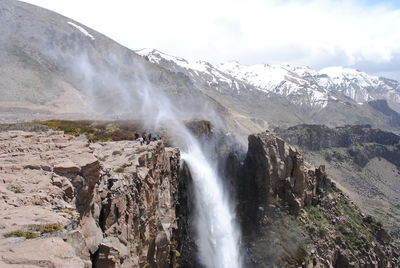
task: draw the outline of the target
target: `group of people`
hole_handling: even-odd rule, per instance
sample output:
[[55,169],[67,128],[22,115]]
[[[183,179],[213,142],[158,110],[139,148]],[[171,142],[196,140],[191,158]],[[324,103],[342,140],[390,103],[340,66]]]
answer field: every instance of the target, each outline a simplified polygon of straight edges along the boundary
[[137,133],[135,133],[135,139],[139,141],[141,145],[145,144],[149,145],[151,141],[156,141],[161,139],[162,138],[158,135],[152,136],[152,134],[150,133],[148,134],[144,132],[141,136]]

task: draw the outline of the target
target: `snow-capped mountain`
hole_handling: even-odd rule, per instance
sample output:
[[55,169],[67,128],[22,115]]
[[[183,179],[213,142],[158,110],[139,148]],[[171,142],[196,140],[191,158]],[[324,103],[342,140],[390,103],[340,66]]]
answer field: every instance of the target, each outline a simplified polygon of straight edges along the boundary
[[234,77],[257,88],[257,89],[266,93],[276,93],[285,96],[293,103],[300,105],[307,104],[311,106],[325,107],[327,104],[329,96],[329,92],[324,88],[320,86],[314,78],[316,72],[306,67],[295,67],[287,65],[285,66],[265,64],[260,64],[249,66],[240,65],[238,62],[228,62],[217,66],[218,70],[225,72]]
[[284,96],[292,103],[301,106],[306,106],[316,108],[325,108],[330,100],[335,101],[346,96],[359,104],[376,99],[386,99],[400,104],[400,82],[375,76],[351,68],[337,67],[330,67],[317,71],[308,67],[285,65],[259,64],[250,66],[242,65],[237,62],[229,62],[221,64],[215,66],[207,62],[202,61],[190,62],[182,58],[175,57],[153,49],[143,49],[136,52],[151,61],[174,71],[184,72],[198,82],[202,80],[205,85],[212,86],[218,91],[236,94],[242,94],[246,91],[258,90],[267,94],[276,94]]
[[358,102],[364,102],[382,98],[386,99],[390,99],[400,104],[400,85],[398,81],[392,80],[368,74],[355,69],[339,67],[328,67],[319,71],[320,75],[318,79],[320,85],[325,87],[332,91],[337,91],[345,95]]

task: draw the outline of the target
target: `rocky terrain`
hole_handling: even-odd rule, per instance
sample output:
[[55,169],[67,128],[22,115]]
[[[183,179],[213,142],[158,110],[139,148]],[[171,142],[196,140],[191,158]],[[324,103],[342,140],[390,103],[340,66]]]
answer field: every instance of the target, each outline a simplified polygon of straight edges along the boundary
[[[165,147],[162,140],[141,146],[137,141],[88,142],[85,136],[76,133],[72,136],[59,131],[50,130],[44,125],[31,124],[3,125],[0,134],[1,199],[0,208],[1,225],[0,264],[5,267],[40,267],[44,265],[58,267],[199,267],[195,258],[196,250],[190,225],[192,204],[190,186],[191,177],[189,168],[184,167],[180,173],[179,149]],[[287,144],[273,133],[264,132],[249,136],[249,149],[242,165],[239,160],[228,159],[229,163],[237,168],[231,168],[231,182],[237,191],[238,215],[241,220],[243,235],[242,247],[247,267],[271,267],[276,266],[295,267],[302,265],[308,267],[396,267],[399,263],[397,249],[380,222],[360,211],[347,196],[338,189],[332,177],[325,172],[324,166],[316,168],[304,161],[298,150]],[[214,135],[210,125],[195,121],[187,123],[196,135]]]
[[154,142],[147,146],[141,146],[137,141],[126,141],[89,144],[85,138],[66,135],[58,131],[43,131],[39,126],[38,132],[26,131],[10,131],[0,132],[0,170],[1,174],[0,189],[0,215],[1,221],[0,236],[0,267],[105,267],[169,267],[179,257],[178,244],[174,239],[173,231],[177,229],[177,218],[175,208],[179,195],[178,191],[179,149],[165,148],[161,141]]
[[365,211],[381,220],[384,226],[389,229],[396,242],[400,241],[399,209],[400,185],[400,136],[364,125],[360,126],[348,126],[337,128],[330,128],[319,125],[301,125],[285,129],[275,129],[287,142],[301,148],[306,159],[316,165],[325,165],[328,173],[333,177],[342,190],[351,196],[352,200]]
[[213,119],[213,123],[219,124],[239,137],[246,144],[245,137],[252,132],[261,131],[265,126],[261,126],[249,117],[223,105],[204,93],[185,75],[171,71],[147,61],[141,56],[101,34],[77,22],[48,10],[15,0],[5,0],[0,2],[0,95],[0,123],[26,122],[51,119],[94,120],[140,120],[144,118],[155,121],[161,107],[168,102],[180,119]]
[[[322,123],[333,126],[345,124],[370,124],[376,127],[398,130],[398,92],[398,82],[347,69],[316,71],[306,67],[262,65],[248,66],[233,63],[216,66],[205,62],[194,63],[153,50],[136,51],[142,56],[99,33],[72,20],[47,10],[14,0],[5,0],[0,2],[0,90],[1,96],[0,123],[55,119],[112,119],[139,119],[143,117],[142,111],[148,96],[157,96],[161,92],[167,95],[181,119],[211,119],[236,135],[241,143],[245,146],[247,135],[275,126],[289,126],[301,123]],[[386,100],[390,111],[368,103],[382,98]],[[150,110],[158,110],[156,106]]]
[[[381,128],[398,129],[398,124],[391,118],[399,116],[400,100],[399,82],[371,75],[354,69],[339,67],[326,68],[319,71],[303,66],[260,64],[249,66],[242,65],[237,62],[232,62],[216,65],[203,61],[193,62],[152,49],[137,50],[144,58],[173,72],[184,74],[202,91],[224,105],[260,122],[265,121],[274,126],[291,125],[301,123],[321,123],[333,126],[345,124],[370,124]],[[385,103],[390,112],[384,111],[374,104],[377,100]]]
[[[134,52],[86,26],[50,11],[15,0],[1,0],[0,8],[0,124],[0,144],[0,267],[200,267],[192,227],[193,201],[190,170],[180,158],[179,149],[167,147],[180,138],[169,134],[170,119],[181,120],[205,148],[235,196],[238,217],[242,226],[242,250],[246,267],[399,267],[400,215],[399,198],[400,136],[385,130],[399,131],[399,82],[344,68],[334,68],[317,71],[304,67],[267,65],[243,66],[237,63],[229,63],[216,66],[206,62],[191,62],[153,50]],[[154,129],[155,121],[163,140],[142,146],[134,139],[134,133]],[[340,127],[334,129],[316,125],[302,125],[285,129],[285,126],[307,122]],[[276,134],[264,130],[276,127]],[[365,124],[357,126],[341,126],[344,124]],[[36,123],[14,124],[27,121]]]
[[336,184],[326,172],[324,166],[316,168],[304,161],[302,155],[293,147],[287,144],[273,133],[264,132],[259,134],[249,136],[249,148],[240,175],[241,180],[238,185],[239,209],[242,220],[248,267],[383,267],[396,267],[400,265],[398,250],[391,242],[391,238],[378,222],[370,216],[363,214],[350,200],[347,196],[337,189]]

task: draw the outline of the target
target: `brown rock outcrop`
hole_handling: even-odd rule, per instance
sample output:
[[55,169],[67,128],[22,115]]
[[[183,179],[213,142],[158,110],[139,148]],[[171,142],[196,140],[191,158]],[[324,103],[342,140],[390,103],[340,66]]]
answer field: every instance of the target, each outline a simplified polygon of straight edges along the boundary
[[293,147],[287,144],[273,133],[265,132],[249,136],[249,149],[242,168],[238,189],[240,213],[243,229],[243,243],[247,251],[246,262],[251,267],[368,267],[397,267],[400,263],[398,251],[391,242],[391,238],[378,222],[370,216],[366,216],[350,201],[348,197],[338,190],[326,173],[323,166],[316,169],[304,161],[301,154]]
[[0,234],[0,267],[9,267],[100,267],[169,267],[174,255],[170,253],[176,248],[172,233],[176,225],[175,207],[178,197],[179,150],[172,148],[165,148],[161,140],[142,147],[137,141],[130,141],[90,144],[84,139],[73,137],[56,131],[40,132],[7,131],[0,133]]
[[148,146],[138,146],[137,142],[116,142],[92,144],[91,147],[102,162],[103,170],[101,183],[98,188],[98,196],[101,207],[99,211],[99,224],[105,236],[94,259],[96,267],[112,267],[116,266],[129,267],[149,266],[154,267],[169,267],[173,228],[177,229],[176,222],[175,207],[178,197],[179,150],[172,148],[165,148],[161,141],[155,142]]
[[[292,212],[297,215],[304,206],[311,205],[313,197],[316,196],[317,186],[322,184],[324,180],[327,180],[323,166],[317,169],[305,163],[300,153],[293,147],[287,144],[273,133],[263,132],[264,133],[249,135],[249,149],[244,164],[245,176],[255,182],[242,186],[251,188],[245,189],[244,198],[249,200],[249,210],[256,212],[256,208],[271,203],[271,199],[277,196],[287,202]],[[323,186],[329,187],[329,182]]]

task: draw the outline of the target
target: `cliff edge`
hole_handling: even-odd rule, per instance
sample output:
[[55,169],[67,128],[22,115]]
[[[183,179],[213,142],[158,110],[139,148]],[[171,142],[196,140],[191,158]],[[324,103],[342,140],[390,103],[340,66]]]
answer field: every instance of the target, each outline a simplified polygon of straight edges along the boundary
[[297,149],[289,145],[274,133],[268,132],[249,135],[249,148],[240,173],[240,178],[238,186],[239,210],[243,228],[243,241],[246,251],[246,262],[249,267],[338,267],[342,268],[351,267],[398,267],[399,263],[398,250],[392,242],[390,235],[383,229],[382,224],[370,216],[363,214],[357,206],[343,193],[336,186],[335,182],[326,174],[324,165],[316,168],[303,160],[303,156]]
[[127,141],[96,143],[88,143],[84,137],[74,137],[58,131],[45,131],[41,128],[37,132],[19,131],[0,131],[0,207],[0,267],[7,267],[108,267],[168,267],[179,258],[179,254],[173,232],[177,227],[176,205],[178,198],[179,149],[174,148],[166,148],[162,141],[153,142],[149,145],[141,146],[137,141]]

